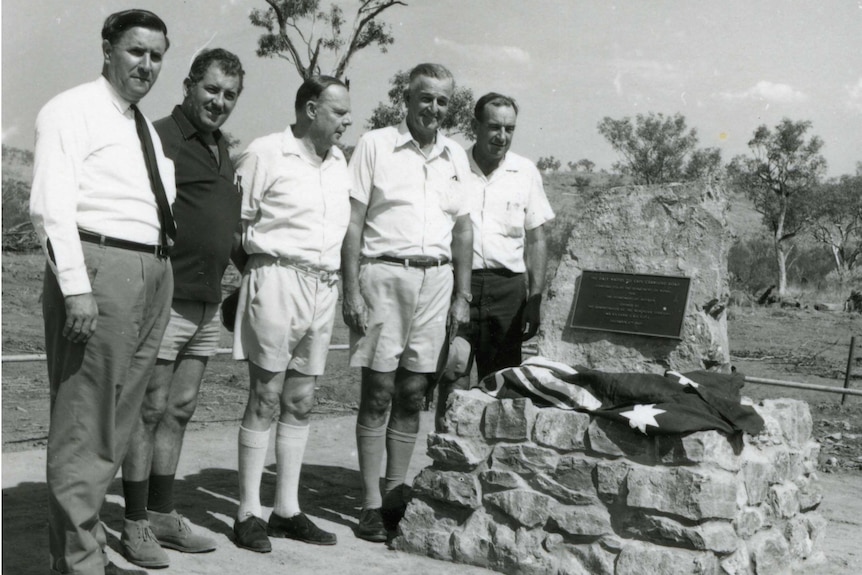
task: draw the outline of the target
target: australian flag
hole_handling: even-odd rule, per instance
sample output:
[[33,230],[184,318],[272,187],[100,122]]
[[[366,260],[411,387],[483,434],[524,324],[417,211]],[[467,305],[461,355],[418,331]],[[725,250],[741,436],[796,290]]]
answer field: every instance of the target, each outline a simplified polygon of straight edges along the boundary
[[744,384],[744,376],[738,373],[726,374],[704,371],[683,372],[667,371],[664,375],[635,373],[612,373],[559,363],[540,357],[527,359],[520,367],[509,368],[487,375],[479,384],[480,388],[494,397],[529,397],[535,404],[583,411],[625,424],[645,435],[682,434],[707,430],[716,430],[728,435],[744,432],[755,435],[763,428],[763,420],[752,407],[740,403],[740,391]]

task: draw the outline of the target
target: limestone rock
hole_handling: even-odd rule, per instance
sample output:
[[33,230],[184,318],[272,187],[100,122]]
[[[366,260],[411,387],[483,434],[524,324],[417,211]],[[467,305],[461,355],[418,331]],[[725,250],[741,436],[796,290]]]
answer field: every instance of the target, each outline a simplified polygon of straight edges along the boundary
[[810,411],[807,404],[803,401],[788,399],[768,399],[762,401],[760,405],[755,407],[760,414],[767,413],[777,421],[783,436],[789,445],[795,447],[802,447],[810,440],[813,425]]
[[626,480],[628,491],[626,502],[630,507],[639,507],[682,516],[688,519],[697,521],[708,518],[734,519],[737,512],[737,487],[734,474],[721,470],[706,471],[699,469],[681,467],[669,468],[653,468],[640,466],[632,469],[628,474]]
[[765,509],[761,506],[755,507],[746,507],[740,510],[733,523],[738,536],[743,539],[749,539],[756,533],[769,524],[769,520]]
[[[730,370],[726,314],[710,315],[704,305],[713,300],[726,301],[730,292],[726,256],[733,241],[726,217],[728,205],[725,189],[719,184],[697,182],[680,185],[633,186],[612,188],[587,200],[574,227],[543,306],[543,335],[538,343],[539,354],[565,363],[618,372],[662,373],[669,367],[683,371],[708,368]],[[597,270],[692,277],[688,304],[683,320],[682,339],[678,341],[619,333],[579,330],[569,326],[572,307],[582,270]]]
[[596,459],[580,454],[571,454],[560,458],[555,469],[551,475],[555,481],[567,488],[574,491],[592,496],[595,492],[593,476],[596,465]]
[[526,481],[519,475],[513,471],[496,469],[486,469],[479,474],[479,478],[482,486],[483,492],[488,493],[510,489],[523,488],[527,487]]
[[474,468],[483,463],[493,447],[479,440],[472,440],[461,437],[445,434],[429,433],[427,437],[427,453],[434,460],[447,467],[466,468]]
[[535,488],[544,493],[565,504],[576,505],[587,505],[598,503],[598,499],[596,495],[591,483],[586,485],[584,489],[574,490],[562,485],[545,474],[539,474],[533,478],[531,483]]
[[464,524],[462,529],[454,533],[452,541],[453,559],[457,562],[485,567],[489,567],[489,561],[494,549],[494,545],[492,533],[497,527],[492,516],[483,509],[479,509],[471,515]]
[[595,505],[575,506],[554,506],[551,510],[550,515],[559,530],[573,537],[598,537],[614,533],[612,526],[609,512],[602,504]]
[[574,411],[558,409],[539,409],[536,418],[533,433],[533,440],[540,445],[562,451],[585,450],[585,433],[590,423],[590,418],[587,414]]
[[483,414],[486,406],[497,401],[492,397],[478,389],[472,389],[468,391],[455,390],[449,397],[443,423],[444,431],[463,438],[482,438],[481,426]]
[[627,426],[613,421],[594,417],[588,428],[587,434],[589,450],[597,453],[614,457],[626,457],[638,462],[650,464],[656,461],[655,439],[635,432]]
[[624,534],[636,538],[652,542],[658,545],[681,547],[689,549],[710,551],[722,554],[727,554],[737,550],[739,540],[731,523],[727,521],[708,521],[703,523],[686,525],[669,517],[645,514],[638,512],[629,512],[623,518],[622,522]]
[[823,491],[819,481],[819,478],[815,471],[797,477],[794,482],[798,488],[799,505],[801,511],[806,512],[817,508],[822,501],[823,497]]
[[751,540],[749,545],[756,575],[785,575],[790,572],[791,564],[788,545],[786,540],[781,533],[774,529],[756,534]]
[[531,444],[499,444],[493,447],[491,462],[491,467],[495,469],[506,469],[522,474],[542,473],[552,471],[556,466],[559,456],[555,451]]
[[515,399],[502,399],[488,405],[485,410],[484,429],[484,436],[490,440],[500,440],[529,441],[537,410],[529,399],[523,398]]
[[[560,549],[561,561],[561,573],[576,574],[585,573],[589,575],[614,575],[616,554],[608,551],[599,544],[580,545],[564,544]],[[566,555],[570,556],[574,561],[566,560]]]
[[757,505],[764,501],[768,493],[769,481],[772,475],[771,466],[769,460],[758,451],[749,449],[743,464],[741,475],[747,494],[747,500],[749,505]]
[[787,482],[771,485],[767,499],[775,516],[784,519],[790,518],[799,513],[800,509],[798,492],[799,494],[799,489],[794,483]]
[[727,437],[716,431],[704,431],[682,436],[669,435],[657,437],[659,461],[666,464],[685,464],[700,463],[713,465],[729,471],[738,471],[742,465],[743,461],[741,456],[735,453],[733,447]]
[[521,525],[531,528],[545,524],[550,516],[551,509],[557,505],[551,497],[529,490],[518,489],[484,495],[484,501],[494,506]]
[[419,498],[413,498],[410,502],[403,518],[399,524],[399,535],[392,541],[393,548],[420,554],[439,559],[452,560],[451,545],[452,534],[458,527],[457,521],[450,517],[443,516],[425,502]]
[[481,495],[478,477],[472,474],[463,472],[438,470],[431,468],[425,468],[415,479],[413,485],[413,493],[416,495],[461,507],[473,509],[478,508],[481,504]]
[[663,547],[632,541],[622,549],[616,564],[616,574],[621,575],[637,575],[654,573],[664,575],[717,575],[719,571],[718,559],[711,553]]
[[597,491],[600,498],[607,503],[613,503],[620,494],[620,487],[624,484],[627,474],[634,465],[624,460],[618,460],[614,461],[599,461],[596,465],[596,475]]
[[721,560],[721,573],[728,575],[755,575],[752,560],[747,545],[743,542],[734,553]]

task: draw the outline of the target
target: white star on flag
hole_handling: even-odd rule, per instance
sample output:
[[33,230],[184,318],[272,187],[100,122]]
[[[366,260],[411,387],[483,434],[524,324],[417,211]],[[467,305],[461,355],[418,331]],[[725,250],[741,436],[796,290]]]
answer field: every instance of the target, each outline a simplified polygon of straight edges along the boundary
[[629,419],[629,424],[631,428],[640,430],[643,434],[647,434],[646,429],[647,425],[658,427],[660,426],[654,417],[667,411],[655,408],[655,404],[648,405],[635,405],[631,411],[621,412],[620,415]]

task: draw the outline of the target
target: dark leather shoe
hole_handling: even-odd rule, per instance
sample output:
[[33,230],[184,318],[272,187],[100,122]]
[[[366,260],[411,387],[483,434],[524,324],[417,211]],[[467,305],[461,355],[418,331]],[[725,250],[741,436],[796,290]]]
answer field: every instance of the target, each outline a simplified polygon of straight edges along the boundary
[[272,537],[280,537],[293,539],[307,543],[321,545],[335,545],[337,541],[336,535],[321,529],[312,522],[303,512],[289,518],[285,518],[272,512],[267,527],[267,534]]
[[406,504],[402,504],[391,508],[384,507],[380,509],[381,516],[383,527],[389,532],[394,532],[396,531],[401,520],[404,516],[406,511]]
[[359,524],[356,530],[356,535],[361,539],[372,542],[386,542],[388,533],[383,524],[380,508],[374,509],[363,509],[360,514]]
[[237,546],[253,551],[261,553],[266,553],[271,552],[272,548],[267,533],[267,526],[263,519],[250,514],[249,513],[243,521],[235,520],[234,527],[235,542]]

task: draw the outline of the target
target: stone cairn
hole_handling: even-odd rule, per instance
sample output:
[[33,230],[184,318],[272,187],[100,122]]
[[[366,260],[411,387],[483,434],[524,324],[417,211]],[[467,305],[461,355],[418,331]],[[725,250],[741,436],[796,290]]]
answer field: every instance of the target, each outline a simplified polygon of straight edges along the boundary
[[816,510],[823,496],[815,470],[820,446],[811,439],[812,420],[806,403],[793,400],[766,400],[754,407],[766,422],[760,435],[737,437],[736,444],[714,430],[681,436],[649,437],[620,424],[573,411],[535,406],[529,399],[495,399],[477,389],[455,392],[449,399],[444,432],[428,435],[428,453],[435,462],[416,477],[410,502],[393,543],[395,548],[444,560],[486,567],[503,573],[621,575],[638,574],[704,574],[755,575],[803,573],[824,559],[819,547],[826,521]]

